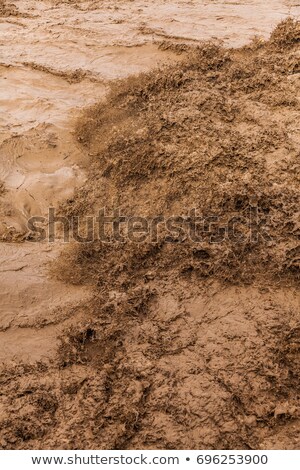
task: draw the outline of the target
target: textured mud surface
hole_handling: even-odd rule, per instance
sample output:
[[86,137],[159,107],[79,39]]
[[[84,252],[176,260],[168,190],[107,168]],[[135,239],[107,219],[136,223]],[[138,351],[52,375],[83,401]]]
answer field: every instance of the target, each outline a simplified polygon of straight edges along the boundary
[[[300,151],[299,22],[288,21],[273,31],[270,41],[263,41],[282,18],[300,11],[296,3],[273,1],[271,7],[258,2],[235,3],[227,2],[119,2],[115,9],[107,2],[19,1],[16,8],[11,2],[0,2],[1,54],[1,187],[1,348],[0,444],[2,448],[103,448],[108,449],[171,448],[300,448],[299,358],[300,331],[299,326],[299,157]],[[108,211],[118,207],[127,215],[152,216],[185,216],[192,207],[221,221],[221,232],[204,233],[203,241],[196,244],[176,233],[171,240],[161,228],[156,243],[127,242],[110,245],[99,242],[63,247],[61,243],[30,242],[25,223],[29,215],[44,215],[52,205],[68,216],[83,216],[105,206]],[[164,61],[172,65],[113,84],[109,80],[153,69]],[[219,237],[232,218],[239,237]],[[255,209],[254,238],[249,239],[248,209]],[[201,40],[215,37],[225,41],[224,47],[213,43],[202,45]],[[227,47],[249,45],[235,50]],[[260,37],[248,43],[255,33]],[[94,105],[81,114],[81,108]]]

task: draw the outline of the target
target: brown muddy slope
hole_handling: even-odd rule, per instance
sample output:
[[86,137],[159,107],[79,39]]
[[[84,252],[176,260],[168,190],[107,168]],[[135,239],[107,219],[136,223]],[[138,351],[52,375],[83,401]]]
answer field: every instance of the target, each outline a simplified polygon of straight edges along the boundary
[[[56,243],[38,242],[32,243],[27,240],[27,220],[32,216],[46,216],[49,207],[57,207],[64,200],[71,197],[75,188],[81,186],[86,179],[85,168],[88,163],[88,155],[78,143],[74,134],[74,122],[82,108],[98,101],[105,94],[109,84],[109,80],[151,68],[162,60],[172,60],[177,57],[174,53],[161,50],[149,41],[140,45],[140,41],[129,40],[129,48],[120,29],[113,38],[110,30],[104,31],[109,14],[108,3],[101,16],[101,11],[89,10],[90,2],[86,2],[87,10],[77,9],[75,5],[61,4],[58,9],[52,1],[20,0],[14,3],[9,1],[0,2],[0,176],[1,185],[0,190],[0,282],[2,288],[0,295],[0,363],[18,360],[29,362],[53,357],[57,346],[57,338],[65,324],[69,322],[69,315],[65,311],[73,303],[87,298],[88,290],[70,286],[49,278],[48,267],[50,261],[59,256],[62,246],[58,239]],[[119,45],[114,45],[115,39],[119,38]],[[111,17],[112,28],[115,21]]]
[[12,3],[5,0],[0,0],[0,15],[3,16],[13,16],[17,14],[18,12],[17,7]]
[[[102,241],[72,246],[54,267],[57,277],[75,285],[94,284],[94,298],[75,309],[81,320],[71,326],[62,339],[58,357],[51,365],[17,365],[3,369],[1,380],[1,444],[3,448],[28,449],[32,448],[169,449],[232,449],[299,448],[300,443],[299,254],[299,195],[300,116],[299,53],[300,23],[289,19],[277,27],[268,42],[256,41],[241,49],[229,50],[208,43],[193,49],[180,64],[117,83],[105,102],[93,107],[83,115],[77,129],[78,138],[93,158],[87,184],[61,207],[64,214],[85,216],[98,208],[121,209],[122,215],[155,216],[186,216],[193,207],[215,222],[201,232],[202,240],[196,243],[176,230],[171,233],[160,225],[157,242],[126,240],[109,244]],[[233,219],[235,223],[234,237],[228,228]],[[255,211],[256,219],[249,221],[249,209]]]

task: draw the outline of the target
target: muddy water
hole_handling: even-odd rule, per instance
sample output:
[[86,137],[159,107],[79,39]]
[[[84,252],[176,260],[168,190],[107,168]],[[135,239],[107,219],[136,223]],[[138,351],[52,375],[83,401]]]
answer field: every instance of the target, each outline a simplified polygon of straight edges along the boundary
[[[300,15],[300,4],[296,1],[199,1],[118,1],[114,7],[111,2],[83,1],[72,4],[55,1],[17,0],[18,14],[0,18],[0,180],[4,182],[7,190],[0,200],[0,230],[2,234],[16,235],[25,230],[28,216],[45,214],[50,206],[55,206],[72,195],[74,188],[84,184],[88,159],[74,138],[72,130],[80,109],[102,98],[108,89],[109,80],[150,69],[160,63],[176,60],[175,54],[159,49],[159,43],[165,40],[194,43],[216,37],[231,46],[242,45],[255,35],[266,37],[279,21],[289,15]],[[0,360],[35,360],[49,357],[54,353],[57,339],[61,329],[71,319],[64,316],[65,307],[87,298],[89,294],[87,289],[70,287],[50,279],[47,273],[48,262],[58,256],[61,248],[60,244],[26,243],[0,243],[0,268]]]

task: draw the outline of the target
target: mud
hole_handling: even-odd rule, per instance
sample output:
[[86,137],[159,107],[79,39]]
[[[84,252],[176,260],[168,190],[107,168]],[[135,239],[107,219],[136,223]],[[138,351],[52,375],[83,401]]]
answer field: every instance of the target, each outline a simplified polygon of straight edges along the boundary
[[[75,121],[81,109],[97,101],[105,95],[110,80],[150,68],[161,61],[174,60],[175,54],[163,51],[148,41],[135,47],[135,42],[115,45],[108,30],[104,35],[98,25],[99,12],[92,11],[89,17],[89,4],[86,12],[64,5],[56,9],[52,2],[20,1],[16,4],[2,1],[1,8],[0,27],[2,32],[0,50],[0,92],[1,106],[0,129],[0,155],[1,159],[0,180],[2,185],[0,235],[3,241],[9,242],[24,241],[28,232],[27,221],[31,216],[47,215],[49,207],[57,207],[61,201],[71,197],[75,188],[83,185],[86,178],[85,171],[89,158],[86,152],[79,146],[74,134]],[[26,263],[34,276],[23,269],[17,281],[13,281],[15,273],[13,250],[3,245],[1,259],[5,266],[1,282],[4,287],[5,301],[3,305],[3,329],[12,313],[31,308],[33,302],[37,320],[45,314],[45,303],[50,304],[46,312],[53,311],[50,299],[43,296],[45,291],[53,292],[54,287],[47,277],[47,265],[51,257],[48,252],[59,253],[60,249],[52,244],[36,246],[26,243],[16,247],[19,258],[26,257]],[[41,330],[19,330],[18,322],[14,320],[14,330],[3,335],[3,345],[1,359],[26,359],[30,352],[29,343],[38,341],[39,345],[32,356],[36,359],[53,356],[58,332],[54,329],[49,342],[47,333]],[[61,309],[71,294],[68,287],[63,284],[55,287],[60,292]],[[31,290],[34,294],[34,300],[30,301],[30,296],[25,296],[21,304],[17,299],[22,298],[24,293]],[[85,30],[86,24],[90,29],[90,34]],[[11,271],[12,280],[7,280]],[[40,264],[35,263],[38,256]],[[76,297],[80,296],[78,287]],[[86,294],[82,291],[83,299]],[[7,348],[9,342],[12,346]]]
[[[280,20],[300,12],[296,2],[272,2],[272,8],[258,1],[241,4],[226,2],[193,2],[166,4],[159,2],[119,2],[115,8],[108,2],[19,1],[16,6],[9,2],[0,3],[1,53],[1,228],[1,362],[1,448],[59,448],[135,449],[140,448],[231,448],[299,448],[299,304],[298,189],[299,123],[299,23],[291,21],[276,29],[268,43],[264,41]],[[237,245],[230,240],[211,246],[206,238],[200,247],[178,239],[166,246],[163,231],[156,245],[129,243],[105,247],[101,242],[67,248],[61,243],[29,242],[26,221],[30,215],[45,215],[50,205],[68,216],[81,215],[105,206],[109,211],[117,206],[130,215],[183,215],[188,208],[199,207],[205,214],[223,219],[240,216],[240,234],[248,233],[245,217],[248,207],[257,207],[268,234],[252,246],[244,236]],[[168,67],[114,83],[118,79],[149,70],[167,62]],[[219,39],[224,45],[202,45],[202,40]],[[223,47],[248,45],[236,50]],[[249,45],[254,34],[260,36]]]

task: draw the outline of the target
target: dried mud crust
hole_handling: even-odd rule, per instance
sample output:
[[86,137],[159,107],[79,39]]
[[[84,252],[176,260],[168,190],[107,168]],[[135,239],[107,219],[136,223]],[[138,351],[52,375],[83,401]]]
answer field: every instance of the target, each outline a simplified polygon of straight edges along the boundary
[[93,284],[95,297],[81,308],[84,321],[67,331],[62,339],[57,360],[49,364],[7,366],[1,373],[0,445],[7,449],[57,448],[142,449],[229,449],[300,448],[299,332],[299,148],[299,23],[289,19],[276,29],[267,43],[256,41],[246,48],[228,51],[210,43],[190,52],[190,58],[175,66],[117,83],[106,102],[87,111],[78,126],[77,136],[93,157],[88,183],[61,208],[66,215],[82,215],[98,208],[120,208],[125,215],[184,215],[190,208],[199,208],[203,214],[229,220],[236,216],[241,235],[250,233],[246,215],[250,207],[256,208],[260,223],[255,229],[259,236],[250,242],[248,236],[241,236],[238,243],[230,238],[213,244],[208,237],[196,245],[187,239],[167,243],[163,230],[157,243],[126,243],[110,245],[96,242],[70,248],[54,269],[57,276],[75,284]]

